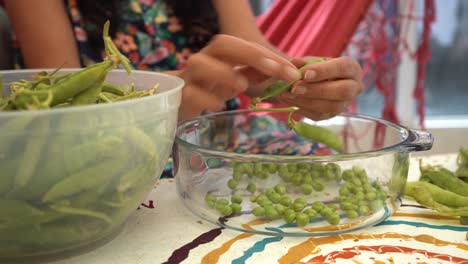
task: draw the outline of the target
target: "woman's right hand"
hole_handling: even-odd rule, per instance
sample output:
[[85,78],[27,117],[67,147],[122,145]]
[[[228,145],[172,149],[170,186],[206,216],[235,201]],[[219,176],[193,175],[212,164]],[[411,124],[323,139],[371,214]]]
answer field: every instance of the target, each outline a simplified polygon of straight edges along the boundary
[[185,69],[179,73],[179,76],[184,79],[185,85],[182,95],[182,102],[179,113],[179,119],[183,120],[196,117],[205,111],[218,111],[223,109],[225,105],[225,101],[238,95],[246,91],[249,87],[257,85],[270,78],[279,79],[289,82],[293,82],[301,77],[297,67],[285,58],[258,44],[246,41],[242,39],[227,35],[216,35],[208,45],[199,52],[193,55],[189,58]]

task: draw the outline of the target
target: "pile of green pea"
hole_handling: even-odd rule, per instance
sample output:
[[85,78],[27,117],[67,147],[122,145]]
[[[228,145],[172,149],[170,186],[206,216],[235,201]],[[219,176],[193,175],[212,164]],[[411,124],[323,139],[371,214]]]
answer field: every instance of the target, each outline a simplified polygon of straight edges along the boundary
[[[363,216],[367,216],[381,209],[387,196],[385,191],[378,181],[370,182],[365,170],[357,166],[344,170],[336,163],[296,163],[282,164],[266,163],[232,162],[233,177],[227,181],[227,187],[231,189],[231,198],[219,198],[208,192],[205,196],[205,201],[209,207],[213,208],[224,216],[233,216],[241,213],[244,194],[249,193],[251,213],[257,217],[272,220],[282,219],[289,224],[295,224],[300,227],[304,227],[313,219],[321,217],[332,225],[339,225],[342,216],[352,220]],[[323,193],[327,184],[339,186],[338,195],[330,202],[324,202],[313,199]],[[256,181],[266,180],[270,177],[279,177],[281,182],[269,188],[257,188]]]

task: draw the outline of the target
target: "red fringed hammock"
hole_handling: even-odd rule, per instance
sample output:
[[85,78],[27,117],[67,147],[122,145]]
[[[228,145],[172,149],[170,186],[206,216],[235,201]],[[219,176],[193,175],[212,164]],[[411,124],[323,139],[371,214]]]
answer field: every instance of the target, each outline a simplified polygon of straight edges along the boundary
[[[393,122],[400,123],[395,107],[395,101],[397,70],[400,63],[401,55],[406,52],[417,64],[417,71],[416,82],[413,96],[416,100],[420,126],[424,128],[424,80],[425,66],[430,56],[429,44],[431,31],[431,24],[435,19],[435,7],[434,0],[423,0],[423,15],[419,17],[414,15],[415,0],[409,0],[409,8],[400,11],[399,0],[354,0],[350,1],[336,0],[276,0],[267,12],[257,18],[257,24],[267,39],[280,50],[292,57],[313,56],[336,57],[342,55],[348,55],[360,61],[364,75],[363,81],[367,89],[373,85],[383,96],[382,118]],[[413,51],[409,50],[409,46],[406,41],[407,29],[402,22],[409,20],[422,23],[422,32],[417,49]],[[377,129],[374,145],[377,147],[383,145],[384,131]],[[356,112],[356,103],[348,111]],[[243,104],[248,105],[245,100]]]

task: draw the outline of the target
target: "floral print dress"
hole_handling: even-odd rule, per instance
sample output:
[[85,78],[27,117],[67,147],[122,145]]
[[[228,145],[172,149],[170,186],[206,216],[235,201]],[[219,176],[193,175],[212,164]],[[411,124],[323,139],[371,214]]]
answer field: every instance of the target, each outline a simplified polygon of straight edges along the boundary
[[[206,44],[215,33],[209,32],[192,36],[186,36],[182,31],[182,26],[178,19],[172,12],[164,0],[128,0],[128,7],[118,23],[112,22],[112,26],[119,27],[113,40],[122,53],[129,58],[134,68],[139,70],[162,71],[183,69],[189,56],[196,52]],[[258,153],[269,153],[271,148],[276,152],[271,154],[329,154],[328,150],[318,144],[313,143],[307,144],[302,140],[294,139],[294,135],[284,127],[283,123],[273,118],[258,117],[250,120],[247,126],[241,121],[238,129],[232,132],[237,142],[230,146],[228,150],[238,152],[252,151]],[[85,23],[77,6],[77,0],[65,0],[74,31],[80,54],[82,65],[87,66],[102,60],[103,54],[99,57],[95,57],[92,47],[88,41],[88,35],[93,28]],[[243,97],[227,100],[225,110],[232,110],[248,106],[248,100]],[[17,69],[24,68],[18,43],[14,41],[14,47],[16,48],[15,65]],[[172,177],[172,159],[169,160],[161,178]],[[258,138],[254,142],[247,140]],[[281,137],[285,140],[277,140]]]

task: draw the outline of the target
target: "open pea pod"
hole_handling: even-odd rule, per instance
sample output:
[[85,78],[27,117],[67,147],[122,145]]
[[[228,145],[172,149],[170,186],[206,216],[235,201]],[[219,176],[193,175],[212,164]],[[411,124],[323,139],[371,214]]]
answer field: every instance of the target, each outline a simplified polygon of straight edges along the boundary
[[[252,100],[252,106],[254,106],[258,103],[265,100],[279,95],[289,90],[295,82],[290,83],[280,80],[278,80],[266,88],[263,92],[259,97]],[[299,69],[301,76],[305,67],[315,63],[322,62],[326,60],[325,58],[317,58],[308,62],[303,66]],[[301,79],[296,80],[297,81]]]

